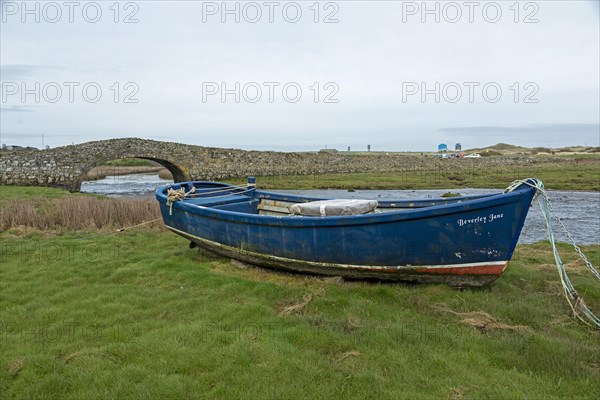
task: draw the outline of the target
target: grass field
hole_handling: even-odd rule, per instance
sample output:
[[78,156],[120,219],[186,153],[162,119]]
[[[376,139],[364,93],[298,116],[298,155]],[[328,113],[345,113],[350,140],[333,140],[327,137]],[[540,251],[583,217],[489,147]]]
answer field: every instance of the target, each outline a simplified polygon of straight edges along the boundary
[[[444,285],[417,285],[353,282],[279,273],[257,268],[240,268],[226,259],[189,249],[185,240],[165,230],[135,230],[109,235],[106,231],[38,230],[31,228],[12,228],[0,233],[0,399],[95,399],[118,398],[150,399],[213,398],[238,399],[370,398],[377,399],[501,399],[598,398],[600,390],[599,332],[571,319],[547,243],[519,246],[508,270],[499,280],[484,289],[454,290]],[[561,249],[574,285],[596,313],[600,308],[600,293],[589,271],[577,262],[573,251],[563,244]],[[50,189],[42,195],[1,187],[3,206],[24,192],[30,202],[68,194]],[[583,247],[596,266],[600,260],[600,245]]]
[[[498,166],[484,166],[467,161],[458,165],[453,163],[452,167],[428,170],[420,168],[408,171],[380,173],[360,173],[272,176],[257,177],[258,187],[272,189],[369,189],[383,190],[400,189],[449,189],[470,187],[475,188],[506,188],[513,180],[534,177],[541,179],[548,189],[600,191],[600,158],[596,156],[587,158],[579,158],[564,156],[557,162],[548,162],[530,165]],[[232,179],[228,181],[239,183],[241,179]]]
[[[2,398],[90,399],[95,398],[250,398],[254,399],[337,398],[515,398],[532,399],[565,398],[596,398],[600,392],[600,367],[598,363],[598,333],[571,319],[546,244],[521,246],[507,273],[487,289],[457,291],[443,285],[422,286],[335,281],[283,274],[255,268],[239,269],[224,258],[214,258],[187,247],[186,241],[170,233],[142,232],[96,237],[85,234],[54,235],[7,231],[1,236],[1,337],[0,374]],[[587,272],[572,265],[571,275],[590,305],[600,306],[600,296]],[[598,246],[585,248],[598,264]],[[490,320],[482,312],[489,314],[499,324],[480,327]]]
[[0,201],[12,201],[33,200],[41,202],[51,199],[62,199],[67,197],[84,196],[90,196],[78,193],[71,193],[65,190],[44,187],[22,186],[4,186],[0,185]]

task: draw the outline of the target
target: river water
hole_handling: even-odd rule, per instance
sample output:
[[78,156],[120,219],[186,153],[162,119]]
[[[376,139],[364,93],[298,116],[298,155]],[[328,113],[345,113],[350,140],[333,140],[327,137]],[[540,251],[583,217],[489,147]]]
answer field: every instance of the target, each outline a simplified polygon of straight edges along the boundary
[[84,193],[88,193],[104,195],[110,197],[150,197],[158,187],[173,184],[172,180],[161,179],[157,174],[129,174],[131,175],[109,176],[103,179],[92,181],[86,181],[82,182],[80,191]]
[[[600,193],[596,192],[562,191],[549,191],[549,198],[559,216],[577,243],[582,244],[591,244],[600,243]],[[154,174],[135,174],[133,175],[111,176],[101,180],[82,182],[81,192],[105,195],[111,197],[151,197],[157,188],[174,182],[162,179]],[[498,193],[498,189],[442,189],[438,190],[358,190],[351,192],[344,190],[282,190],[278,192],[318,197],[362,199],[376,199],[381,200],[400,199],[436,198],[449,191],[463,195]],[[531,243],[547,239],[546,226],[542,214],[538,206],[534,203],[528,214],[519,242],[524,243]],[[555,237],[560,241],[568,241],[556,222],[554,226]]]

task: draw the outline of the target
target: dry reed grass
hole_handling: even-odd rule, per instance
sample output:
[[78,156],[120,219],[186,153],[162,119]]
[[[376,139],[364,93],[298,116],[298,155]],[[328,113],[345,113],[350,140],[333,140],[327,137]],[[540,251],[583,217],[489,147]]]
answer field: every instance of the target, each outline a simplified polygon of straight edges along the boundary
[[[19,227],[28,227],[43,230],[59,230],[91,231],[120,229],[155,219],[160,218],[160,213],[158,205],[154,199],[118,199],[87,197],[82,196],[40,201],[30,200],[11,200],[0,203],[0,230],[6,230]],[[144,225],[145,229],[156,229],[163,226],[158,220],[156,223]]]
[[447,397],[448,400],[463,400],[464,398],[464,389],[459,387],[455,387],[451,389],[451,392]]
[[25,364],[25,360],[22,358],[18,358],[8,363],[8,372],[11,377],[14,377],[18,375],[20,371],[24,368]]
[[360,351],[352,350],[351,351],[345,352],[340,355],[335,361],[337,363],[339,363],[350,357],[357,357],[361,355]]
[[285,315],[298,314],[303,313],[305,309],[312,300],[312,294],[305,294],[303,297],[301,302],[296,303],[288,305],[282,308],[279,315]]
[[161,169],[158,173],[158,176],[162,179],[173,180],[173,176],[171,172],[168,169],[164,168],[165,169]]
[[510,325],[500,322],[489,314],[481,311],[467,312],[464,313],[455,311],[451,309],[445,304],[438,304],[431,307],[436,310],[453,314],[460,317],[462,323],[469,325],[482,331],[485,331],[494,329],[518,331],[525,331],[529,330],[529,327],[520,325]]

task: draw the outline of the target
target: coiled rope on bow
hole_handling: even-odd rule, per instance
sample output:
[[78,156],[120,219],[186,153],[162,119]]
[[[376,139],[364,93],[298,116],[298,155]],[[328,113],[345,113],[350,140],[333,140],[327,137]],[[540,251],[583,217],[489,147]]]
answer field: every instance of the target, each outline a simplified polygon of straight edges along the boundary
[[533,187],[536,191],[535,199],[537,200],[547,225],[548,238],[552,246],[555,261],[565,296],[575,316],[585,323],[594,327],[600,330],[600,320],[588,307],[573,286],[568,276],[564,265],[557,248],[554,237],[551,220],[551,214],[557,221],[573,247],[586,266],[599,281],[600,279],[600,274],[587,258],[570,234],[561,220],[558,216],[549,200],[542,181],[533,178],[522,180],[515,180],[504,192],[506,193],[511,192],[523,184]]
[[168,189],[167,194],[167,200],[166,205],[170,207],[169,211],[169,215],[172,215],[172,207],[174,202],[182,200],[187,196],[194,193],[195,192],[195,188],[193,185],[190,190],[191,191],[186,192],[184,187],[180,187],[182,188],[176,190],[174,189]]

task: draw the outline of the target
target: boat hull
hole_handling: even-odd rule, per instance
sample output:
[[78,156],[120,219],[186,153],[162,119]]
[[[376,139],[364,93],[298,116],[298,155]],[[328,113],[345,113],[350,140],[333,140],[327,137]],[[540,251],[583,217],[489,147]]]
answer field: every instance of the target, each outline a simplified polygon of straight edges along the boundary
[[200,247],[217,254],[255,266],[275,269],[290,272],[326,276],[335,276],[350,279],[370,279],[386,281],[399,281],[417,283],[443,283],[456,287],[471,287],[487,285],[497,279],[508,266],[509,261],[500,261],[465,264],[417,266],[404,265],[388,266],[341,264],[318,262],[287,258],[247,251],[200,238],[174,228],[166,226],[173,232],[189,240]]
[[[480,286],[492,282],[506,269],[513,252],[534,193],[533,189],[525,185],[514,192],[472,200],[458,200],[429,207],[400,210],[378,214],[336,217],[281,217],[257,215],[248,212],[264,197],[277,198],[275,194],[258,192],[240,194],[237,202],[217,204],[209,198],[191,203],[175,202],[171,216],[170,209],[161,201],[161,209],[165,223],[172,231],[209,250],[246,263],[289,271],[350,278],[361,278],[430,283],[443,282],[455,286]],[[285,196],[285,200],[298,201],[292,196]]]

